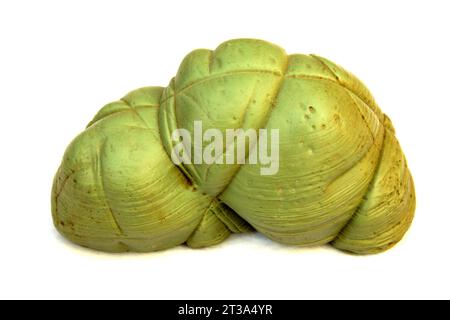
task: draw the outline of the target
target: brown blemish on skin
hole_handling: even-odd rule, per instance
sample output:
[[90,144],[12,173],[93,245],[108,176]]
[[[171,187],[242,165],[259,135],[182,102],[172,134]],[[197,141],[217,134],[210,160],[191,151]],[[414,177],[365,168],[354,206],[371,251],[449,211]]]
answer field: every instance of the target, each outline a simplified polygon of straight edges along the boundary
[[338,123],[339,121],[340,123],[340,115],[338,114],[334,114],[333,117],[334,121]]

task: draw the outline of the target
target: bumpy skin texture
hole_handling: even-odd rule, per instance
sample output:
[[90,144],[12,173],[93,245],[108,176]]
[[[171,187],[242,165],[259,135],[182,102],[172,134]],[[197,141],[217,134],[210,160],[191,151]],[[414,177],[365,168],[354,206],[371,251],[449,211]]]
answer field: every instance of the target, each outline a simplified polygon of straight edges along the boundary
[[[165,249],[185,243],[194,248],[210,246],[222,242],[232,233],[256,230],[275,241],[291,245],[308,246],[329,243],[339,249],[360,254],[376,253],[388,249],[400,240],[410,225],[414,215],[415,197],[413,182],[390,120],[380,110],[366,87],[354,76],[330,61],[314,55],[288,55],[278,46],[260,40],[241,39],[225,42],[214,51],[203,49],[193,51],[184,59],[177,74],[167,88],[153,87],[139,89],[101,109],[85,131],[72,142],[56,175],[52,195],[52,210],[55,227],[68,239],[83,246],[110,252],[134,251],[145,252]],[[195,164],[176,166],[170,159],[173,144],[170,133],[177,128],[185,128],[193,132],[194,119],[203,121],[203,129],[263,128],[280,130],[279,171],[274,175],[260,175],[260,165]]]

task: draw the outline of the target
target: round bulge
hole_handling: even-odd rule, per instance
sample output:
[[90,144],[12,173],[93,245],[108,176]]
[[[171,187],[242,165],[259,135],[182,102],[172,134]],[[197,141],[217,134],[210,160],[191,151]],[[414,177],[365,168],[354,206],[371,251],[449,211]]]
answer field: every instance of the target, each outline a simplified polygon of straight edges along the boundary
[[198,191],[174,165],[162,146],[158,132],[157,115],[162,88],[151,88],[138,89],[121,100],[105,106],[97,115],[85,131],[70,144],[55,178],[52,196],[52,208],[54,224],[60,233],[72,241],[83,246],[109,252],[135,251],[140,252],[160,250],[176,246],[185,242],[194,247],[208,246],[221,241],[233,231],[245,230],[243,221],[232,216],[232,212],[215,199]]
[[[414,191],[407,166],[400,148],[390,148],[396,141],[392,125],[378,107],[367,88],[355,77],[330,61],[314,55],[288,55],[278,46],[260,40],[242,39],[225,42],[214,51],[202,49],[193,51],[183,60],[176,76],[165,90],[162,99],[159,119],[161,139],[168,154],[174,149],[170,134],[175,128],[187,128],[192,133],[194,121],[201,121],[204,130],[217,129],[224,137],[227,129],[266,129],[270,140],[271,130],[279,130],[278,158],[277,171],[272,175],[261,175],[263,165],[237,164],[215,164],[195,163],[183,164],[179,167],[202,191],[223,201],[258,231],[275,241],[296,245],[316,245],[332,242],[337,248],[359,253],[370,253],[385,250],[400,240],[411,222],[414,210]],[[246,159],[249,153],[259,145],[247,145]],[[224,158],[228,150],[224,150],[217,156]],[[269,154],[276,152],[269,143]],[[192,154],[196,151],[190,146]]]

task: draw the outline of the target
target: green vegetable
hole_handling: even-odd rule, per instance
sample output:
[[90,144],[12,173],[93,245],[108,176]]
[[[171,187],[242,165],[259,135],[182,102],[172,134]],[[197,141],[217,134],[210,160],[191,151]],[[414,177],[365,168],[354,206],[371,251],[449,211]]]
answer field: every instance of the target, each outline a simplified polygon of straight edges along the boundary
[[[412,222],[415,206],[415,193],[412,179],[389,118],[381,112],[367,88],[351,74],[328,60],[314,55],[287,55],[281,47],[259,40],[241,39],[225,42],[214,51],[203,49],[192,51],[182,62],[178,72],[167,88],[151,87],[135,90],[120,100],[104,106],[85,131],[72,142],[55,177],[52,195],[52,208],[54,224],[61,234],[79,245],[110,252],[162,250],[185,243],[194,248],[210,246],[222,242],[232,233],[256,230],[275,241],[292,245],[309,246],[330,243],[336,248],[360,254],[375,253],[388,249],[400,240]],[[176,128],[184,128],[193,133],[194,121],[201,120],[204,130],[211,129],[279,129],[279,171],[273,175],[261,175],[261,164],[174,164],[170,158],[175,144],[171,135]]]

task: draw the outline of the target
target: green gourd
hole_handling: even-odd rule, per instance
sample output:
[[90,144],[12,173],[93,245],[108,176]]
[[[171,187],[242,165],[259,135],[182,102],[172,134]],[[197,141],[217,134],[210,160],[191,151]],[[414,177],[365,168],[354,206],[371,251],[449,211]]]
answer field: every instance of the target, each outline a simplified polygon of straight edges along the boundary
[[[176,75],[166,88],[154,87],[141,88],[102,108],[85,130],[69,146],[54,180],[52,195],[52,213],[55,226],[62,235],[79,245],[108,252],[146,252],[166,249],[186,243],[189,247],[198,248],[214,245],[224,241],[230,234],[256,230],[272,240],[288,245],[307,246],[330,244],[339,249],[359,254],[366,254],[384,251],[400,241],[412,222],[415,208],[415,195],[413,181],[390,120],[379,108],[366,87],[354,76],[329,60],[313,55],[287,55],[282,48],[264,41],[252,39],[238,39],[223,43],[214,51],[203,49],[195,50],[185,57]],[[174,164],[170,156],[174,146],[171,135],[176,128],[184,128],[192,132],[194,121],[202,121],[203,129],[279,129],[279,171],[273,175],[260,175],[261,164]]]

